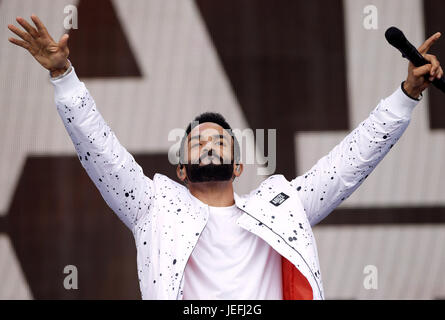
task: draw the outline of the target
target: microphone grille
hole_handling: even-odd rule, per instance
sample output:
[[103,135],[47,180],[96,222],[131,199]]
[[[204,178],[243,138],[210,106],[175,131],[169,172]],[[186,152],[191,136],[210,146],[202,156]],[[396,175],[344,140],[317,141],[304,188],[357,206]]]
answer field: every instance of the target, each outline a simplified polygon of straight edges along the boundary
[[400,48],[405,42],[406,44],[406,39],[402,31],[395,27],[391,27],[387,29],[385,33],[385,37],[389,43],[397,48]]

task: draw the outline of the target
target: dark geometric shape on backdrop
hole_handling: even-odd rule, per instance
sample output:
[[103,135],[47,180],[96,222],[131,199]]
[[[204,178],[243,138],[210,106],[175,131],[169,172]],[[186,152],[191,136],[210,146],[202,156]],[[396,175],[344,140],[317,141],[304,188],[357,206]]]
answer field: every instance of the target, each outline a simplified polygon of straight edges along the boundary
[[109,0],[96,0],[92,1],[80,0],[78,7],[78,29],[71,29],[69,33],[70,37],[68,44],[70,49],[70,59],[75,67],[77,75],[81,78],[112,77],[141,77],[142,74],[130,46],[126,35],[124,31],[111,1]]
[[[424,0],[425,30],[425,40],[433,34],[439,31],[443,34],[441,37],[433,46],[428,53],[431,54],[436,55],[441,63],[443,69],[445,64],[445,25],[443,16],[445,11],[445,1],[441,0]],[[432,86],[428,89],[429,93],[429,123],[431,129],[445,129],[445,94],[441,91]]]
[[[16,189],[8,214],[0,220],[0,232],[7,232],[10,238],[25,278],[35,299],[140,299],[139,283],[137,278],[136,251],[134,239],[131,233],[107,205],[75,156],[59,156],[33,157],[27,159]],[[144,169],[144,173],[151,178],[159,170],[175,180],[176,173],[168,161],[167,153],[134,157]],[[63,281],[66,276],[63,272],[65,265],[75,265],[78,269],[78,290],[66,290],[63,285]]]
[[[296,177],[294,136],[297,131],[314,131],[349,130],[346,78],[346,60],[342,1],[270,0],[243,1],[233,0],[217,1],[196,0],[197,4],[240,105],[251,128],[277,128],[277,164],[276,173],[284,174],[288,179]],[[374,106],[369,106],[371,112]]]

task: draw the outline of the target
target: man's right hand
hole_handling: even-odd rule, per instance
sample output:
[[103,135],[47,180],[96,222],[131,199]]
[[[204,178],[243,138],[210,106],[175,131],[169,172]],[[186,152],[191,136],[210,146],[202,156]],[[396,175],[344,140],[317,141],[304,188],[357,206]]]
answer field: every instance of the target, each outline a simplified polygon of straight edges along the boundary
[[52,77],[56,77],[64,73],[68,69],[70,64],[67,59],[69,54],[69,50],[67,44],[69,36],[65,33],[60,39],[57,44],[49,34],[46,28],[37,16],[33,14],[31,18],[37,28],[37,30],[24,19],[20,17],[16,18],[17,22],[27,31],[22,30],[9,23],[8,28],[23,40],[12,38],[7,39],[15,45],[20,46],[28,50],[31,54],[42,66],[50,71]]

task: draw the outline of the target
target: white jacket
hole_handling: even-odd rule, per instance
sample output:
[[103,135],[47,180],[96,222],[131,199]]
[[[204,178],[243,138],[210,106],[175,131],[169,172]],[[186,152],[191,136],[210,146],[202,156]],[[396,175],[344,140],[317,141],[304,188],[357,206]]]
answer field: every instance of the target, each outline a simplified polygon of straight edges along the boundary
[[[84,83],[80,82],[73,68],[69,74],[58,79],[50,79],[55,88],[55,100],[57,109],[70,136],[82,165],[108,205],[132,231],[136,242],[138,274],[142,299],[183,299],[183,274],[188,260],[208,219],[208,206],[196,204],[191,198],[187,188],[161,174],[155,174],[152,180],[144,174],[142,168],[136,163],[133,157],[120,143],[100,114]],[[234,195],[236,206],[244,212],[236,222],[241,227],[259,236],[290,262],[309,282],[314,299],[324,299],[323,287],[315,239],[311,228],[329,214],[359,186],[401,136],[410,122],[411,113],[417,102],[404,94],[400,86],[393,94],[380,102],[365,120],[307,172],[290,181],[278,174],[265,179],[258,188],[243,196]]]

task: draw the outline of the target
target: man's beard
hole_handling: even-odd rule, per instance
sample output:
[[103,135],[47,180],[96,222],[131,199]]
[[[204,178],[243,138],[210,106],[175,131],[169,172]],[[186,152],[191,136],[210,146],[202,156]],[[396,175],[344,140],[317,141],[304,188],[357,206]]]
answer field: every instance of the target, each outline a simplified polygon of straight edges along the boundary
[[190,182],[198,182],[221,181],[227,181],[231,179],[233,175],[233,164],[216,164],[210,163],[206,165],[192,164],[185,164],[187,176]]

